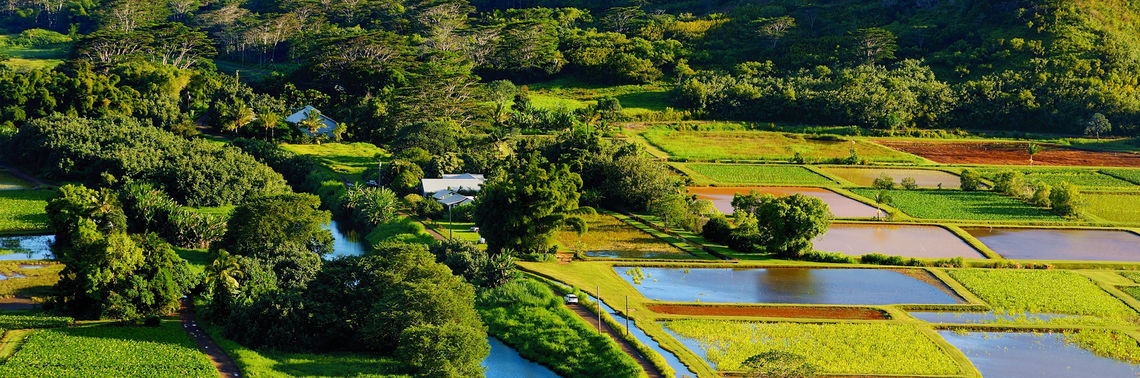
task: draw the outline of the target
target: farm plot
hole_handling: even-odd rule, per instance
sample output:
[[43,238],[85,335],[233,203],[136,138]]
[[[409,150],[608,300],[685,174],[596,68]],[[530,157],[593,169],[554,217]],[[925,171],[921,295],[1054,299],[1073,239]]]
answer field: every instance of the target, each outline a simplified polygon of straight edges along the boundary
[[360,143],[346,144],[337,143],[311,144],[285,144],[279,145],[282,149],[310,157],[316,162],[335,174],[357,176],[349,179],[360,179],[360,175],[366,171],[377,169],[379,159],[388,157],[389,153],[385,150],[368,143]]
[[0,190],[0,231],[28,231],[43,230],[48,227],[48,221],[45,210],[48,201],[53,195],[54,191],[50,190]]
[[[1039,208],[1033,207],[1015,199],[986,191],[968,192],[953,190],[892,190],[887,192],[891,199],[891,205],[916,218],[966,220],[1044,221],[1058,222],[1066,220]],[[857,194],[873,199],[879,190],[865,189],[851,189]]]
[[[1120,188],[1135,187],[1133,183],[1113,176],[1104,174],[1096,170],[1071,168],[1043,168],[1039,169],[1022,169],[1016,170],[1026,174],[1026,181],[1030,183],[1040,181],[1053,186],[1065,182],[1082,187],[1111,187]],[[999,169],[983,169],[978,172],[987,179],[994,180],[998,174],[1005,170]]]
[[776,132],[743,130],[684,131],[666,127],[656,127],[646,130],[641,134],[647,141],[676,158],[700,161],[723,160],[752,160],[787,161],[798,155],[807,161],[828,161],[848,158],[853,147],[859,158],[877,162],[896,162],[921,163],[923,159],[862,140],[849,141],[837,138],[813,138],[808,135]]
[[1120,179],[1128,181],[1135,184],[1140,185],[1140,169],[1128,169],[1118,168],[1116,169],[1107,169],[1101,170],[1102,173],[1113,176]]
[[612,216],[604,214],[584,216],[589,230],[581,236],[572,231],[560,231],[556,233],[555,239],[570,249],[585,252],[588,256],[605,257],[638,258],[693,258],[688,253],[666,242],[640,230]]
[[[940,142],[918,141],[880,140],[876,142],[888,147],[914,154],[939,163],[948,164],[985,164],[1008,165],[1030,165],[1025,143],[1003,142]],[[1043,145],[1045,149],[1034,156],[1034,164],[1048,166],[1077,166],[1140,167],[1140,154],[1080,150],[1052,145]]]
[[766,165],[729,164],[716,164],[697,163],[685,165],[691,170],[716,182],[732,184],[760,185],[765,184],[788,185],[831,185],[835,183],[831,180],[800,166]]
[[954,374],[959,372],[959,366],[931,340],[914,327],[906,325],[876,323],[872,324],[830,324],[768,323],[714,320],[677,320],[665,322],[665,327],[690,349],[707,360],[717,371],[734,371],[742,369],[742,363],[750,357],[769,351],[779,351],[801,356],[821,373],[834,374],[872,374],[927,375]]
[[1085,193],[1084,198],[1087,203],[1087,211],[1095,216],[1111,222],[1140,223],[1140,194],[1106,193]]
[[1104,291],[1091,280],[1074,272],[1055,270],[1001,270],[956,269],[948,271],[949,275],[996,309],[1010,312],[1049,313],[1097,316],[1107,318],[1118,318],[1136,316],[1136,312],[1121,301]]
[[[1140,366],[1129,363],[1137,352],[1136,340],[1117,332],[1086,330],[1073,334],[1014,332],[961,332],[950,330],[937,331],[948,342],[961,350],[983,376],[1006,377],[1077,376],[1090,372],[1102,377],[1135,377],[1140,371]],[[1110,352],[1103,348],[1118,348]],[[1130,359],[1126,354],[1134,354]],[[1131,346],[1126,345],[1130,339]],[[1126,355],[1116,355],[1122,352]]]
[[13,377],[25,377],[42,376],[47,372],[54,376],[150,376],[217,377],[217,371],[207,357],[199,351],[178,323],[172,320],[166,320],[158,327],[101,326],[37,330],[29,335],[20,350],[0,366],[0,376]]
[[917,186],[928,188],[942,187],[947,188],[956,188],[960,186],[960,178],[956,175],[946,172],[936,170],[918,169],[876,168],[846,167],[822,167],[824,171],[860,186],[872,186],[874,180],[882,175],[886,175],[892,178],[896,184],[901,184],[902,178],[914,178]]
[[877,208],[847,197],[828,189],[807,187],[768,187],[688,187],[689,192],[695,194],[698,198],[711,200],[718,211],[722,213],[731,215],[734,211],[732,201],[736,194],[748,194],[752,192],[757,192],[781,196],[801,194],[818,198],[824,201],[828,206],[833,216],[847,218],[868,217],[874,217],[878,215]]

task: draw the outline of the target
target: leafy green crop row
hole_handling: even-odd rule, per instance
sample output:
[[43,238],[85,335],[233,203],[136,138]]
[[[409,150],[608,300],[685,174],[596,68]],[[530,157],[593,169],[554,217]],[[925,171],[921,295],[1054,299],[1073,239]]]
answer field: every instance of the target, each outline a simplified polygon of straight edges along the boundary
[[688,164],[688,167],[698,173],[718,182],[732,184],[773,184],[796,185],[827,185],[834,184],[834,182],[805,168],[797,166],[763,165],[719,164]]
[[1140,169],[1128,169],[1120,168],[1118,169],[1106,169],[1102,170],[1103,173],[1131,182],[1135,184],[1140,185]]
[[1083,348],[1105,357],[1126,361],[1133,363],[1140,363],[1140,343],[1135,339],[1119,331],[1105,330],[1082,330],[1078,332],[1065,332],[1065,339],[1067,342],[1074,343]]
[[28,314],[22,315],[4,314],[0,314],[0,329],[19,329],[42,328],[53,328],[66,326],[71,324],[75,321],[70,317],[52,316],[40,314]]
[[895,374],[899,375],[942,374],[956,374],[959,366],[932,341],[913,326],[881,323],[844,324],[766,323],[716,320],[679,320],[666,322],[666,327],[681,337],[691,339],[699,345],[708,360],[720,371],[740,370],[742,362],[752,356],[774,350],[800,355],[819,368],[821,373],[842,374]]
[[1104,291],[1091,280],[1074,272],[1055,270],[999,270],[957,269],[947,271],[951,276],[996,309],[1012,312],[1053,313],[1098,316],[1109,318],[1136,316],[1136,312],[1121,301]]
[[[1033,207],[1015,199],[990,192],[967,192],[955,190],[893,190],[888,193],[892,204],[907,214],[917,218],[938,219],[973,220],[1050,221],[1064,221],[1064,219],[1042,209]],[[875,198],[876,189],[852,189],[852,191],[864,197]]]
[[1133,194],[1088,193],[1083,196],[1088,205],[1087,211],[1093,215],[1104,219],[1108,221],[1117,222],[1140,223],[1140,195]]
[[105,326],[49,329],[36,331],[29,335],[21,349],[0,366],[0,376],[11,377],[38,377],[47,374],[53,376],[80,376],[99,377],[108,376],[195,377],[211,378],[217,376],[217,371],[206,356],[202,354],[176,322],[166,321],[159,327],[139,327]]
[[54,191],[50,190],[1,190],[0,195],[0,231],[22,231],[43,230],[48,227],[45,209],[47,202],[53,195]]
[[[1036,168],[1019,170],[1026,175],[1026,180],[1031,183],[1039,180],[1050,185],[1055,186],[1064,181],[1077,186],[1088,187],[1131,187],[1135,184],[1110,175],[1107,175],[1093,169],[1071,168]],[[1005,170],[1002,169],[985,169],[978,171],[982,176],[991,180],[996,179],[997,174]]]

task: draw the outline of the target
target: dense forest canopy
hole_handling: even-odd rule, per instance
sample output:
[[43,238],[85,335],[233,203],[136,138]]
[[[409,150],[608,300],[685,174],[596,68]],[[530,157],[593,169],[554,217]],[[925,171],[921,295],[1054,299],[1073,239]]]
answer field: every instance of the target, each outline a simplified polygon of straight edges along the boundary
[[[915,127],[991,129],[1076,133],[1098,112],[1124,133],[1134,133],[1140,102],[1136,89],[1140,62],[1136,6],[1126,1],[902,1],[604,1],[399,1],[261,1],[201,3],[191,0],[160,3],[137,0],[91,1],[62,0],[55,2],[7,2],[0,14],[9,33],[36,27],[73,36],[72,56],[80,62],[59,68],[80,79],[90,66],[98,86],[79,86],[105,103],[55,97],[77,91],[73,84],[38,73],[0,73],[11,89],[0,95],[8,106],[0,110],[0,122],[13,124],[54,111],[119,112],[148,118],[157,126],[186,131],[189,120],[171,115],[175,109],[196,111],[196,120],[224,130],[253,129],[265,115],[308,104],[326,108],[329,115],[346,125],[343,138],[388,143],[406,126],[421,121],[449,119],[464,127],[485,126],[490,110],[478,103],[492,97],[479,83],[505,78],[520,83],[565,76],[606,83],[675,83],[675,106],[692,110],[694,117],[843,124],[892,129]],[[212,74],[216,61],[260,65],[265,69],[235,69],[237,75],[254,76],[252,89]]]

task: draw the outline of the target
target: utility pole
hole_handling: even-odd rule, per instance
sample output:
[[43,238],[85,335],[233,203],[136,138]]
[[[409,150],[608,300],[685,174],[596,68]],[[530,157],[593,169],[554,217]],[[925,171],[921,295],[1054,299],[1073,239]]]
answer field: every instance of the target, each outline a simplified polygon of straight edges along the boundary
[[626,333],[628,336],[629,332],[629,322],[630,316],[629,312],[628,295],[626,295],[625,298],[625,306],[626,308],[624,316],[626,320]]

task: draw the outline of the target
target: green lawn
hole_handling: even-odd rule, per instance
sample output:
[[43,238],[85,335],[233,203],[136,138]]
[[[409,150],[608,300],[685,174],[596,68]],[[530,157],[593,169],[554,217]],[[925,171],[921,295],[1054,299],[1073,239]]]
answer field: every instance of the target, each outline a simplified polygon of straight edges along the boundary
[[368,143],[359,142],[346,144],[338,143],[310,144],[280,144],[282,149],[301,155],[308,156],[323,167],[336,174],[348,176],[349,180],[360,180],[361,175],[367,170],[377,170],[380,159],[386,159],[391,155],[385,150]]
[[853,147],[860,158],[877,162],[899,162],[920,163],[925,161],[921,158],[891,149],[865,140],[855,139],[854,143],[848,140],[814,139],[809,135],[777,132],[731,129],[738,126],[713,124],[715,125],[701,125],[698,130],[675,130],[679,127],[661,126],[650,128],[641,133],[646,140],[675,158],[700,161],[721,160],[751,160],[788,161],[798,154],[809,162],[843,159],[850,156],[850,151]]
[[387,377],[399,371],[400,362],[386,357],[354,354],[336,353],[311,354],[305,353],[292,353],[269,350],[254,350],[224,338],[217,326],[204,326],[206,331],[237,363],[243,375],[253,377],[288,377],[307,376],[338,377]]
[[54,194],[54,190],[0,190],[0,232],[41,231],[46,231],[48,227],[48,221],[45,210],[48,201]]
[[16,71],[25,71],[37,69],[50,69],[62,63],[67,56],[71,45],[65,45],[46,47],[35,47],[9,46],[6,42],[18,36],[10,33],[10,35],[0,35],[0,55],[6,55],[10,58],[1,63]]
[[[59,263],[48,261],[0,261],[0,273],[9,278],[0,280],[0,297],[8,297],[17,296],[32,298],[45,298],[53,294],[52,287],[59,281],[59,274],[64,266]],[[42,267],[20,267],[25,264]],[[25,277],[13,277],[16,273]]]
[[1109,318],[1137,316],[1136,312],[1121,301],[1104,291],[1088,278],[1074,272],[1057,270],[1011,270],[955,269],[947,271],[951,277],[996,309],[1016,313],[1026,312],[1039,313],[1053,313],[1097,316]]
[[[1104,174],[1094,169],[1072,168],[1032,168],[1018,170],[1026,174],[1026,180],[1030,183],[1040,181],[1053,186],[1065,182],[1082,187],[1135,187],[1134,183],[1110,175]],[[978,172],[987,179],[993,180],[1004,169],[984,169]]]
[[769,351],[778,351],[799,355],[818,368],[820,373],[835,374],[947,375],[959,373],[959,367],[938,345],[913,326],[881,323],[841,324],[769,323],[737,321],[688,319],[665,322],[666,328],[696,344],[718,371],[741,371],[741,363],[750,357]]
[[180,377],[197,377],[210,378],[217,377],[217,370],[205,354],[201,353],[178,322],[173,319],[165,319],[160,327],[146,327],[109,325],[48,329],[33,331],[19,350],[10,358],[0,365],[0,376],[11,377],[38,377],[47,375],[61,377],[121,377],[125,376]]
[[[966,192],[957,190],[892,190],[888,192],[891,199],[891,205],[916,218],[966,220],[997,221],[1049,221],[1058,222],[1066,220],[1043,209],[1028,205],[1016,199],[985,191]],[[865,188],[850,189],[855,193],[868,198],[874,198],[878,190]]]
[[1140,223],[1140,194],[1121,194],[1099,193],[1085,193],[1084,198],[1087,203],[1087,211],[1093,215],[1108,221],[1116,222],[1135,223]]
[[588,231],[580,236],[574,231],[562,230],[555,233],[555,240],[570,250],[586,252],[597,251],[616,254],[621,257],[692,258],[688,253],[660,239],[614,217],[606,214],[583,216],[587,223]]
[[597,99],[608,96],[618,99],[622,106],[622,114],[629,116],[635,116],[648,113],[664,111],[668,105],[669,93],[669,87],[659,83],[604,86],[581,81],[571,77],[561,77],[550,81],[529,84],[525,84],[530,91],[532,105],[541,108],[552,108],[565,107],[571,109],[581,108],[595,103]]
[[831,185],[836,183],[825,177],[800,166],[727,164],[694,163],[683,165],[696,173],[704,176],[713,181],[728,184],[769,184],[792,185]]
[[451,237],[468,241],[476,244],[481,236],[476,232],[471,231],[471,228],[475,226],[474,222],[459,222],[449,223],[446,219],[446,215],[440,220],[433,220],[429,225],[431,226],[438,232],[445,237]]

